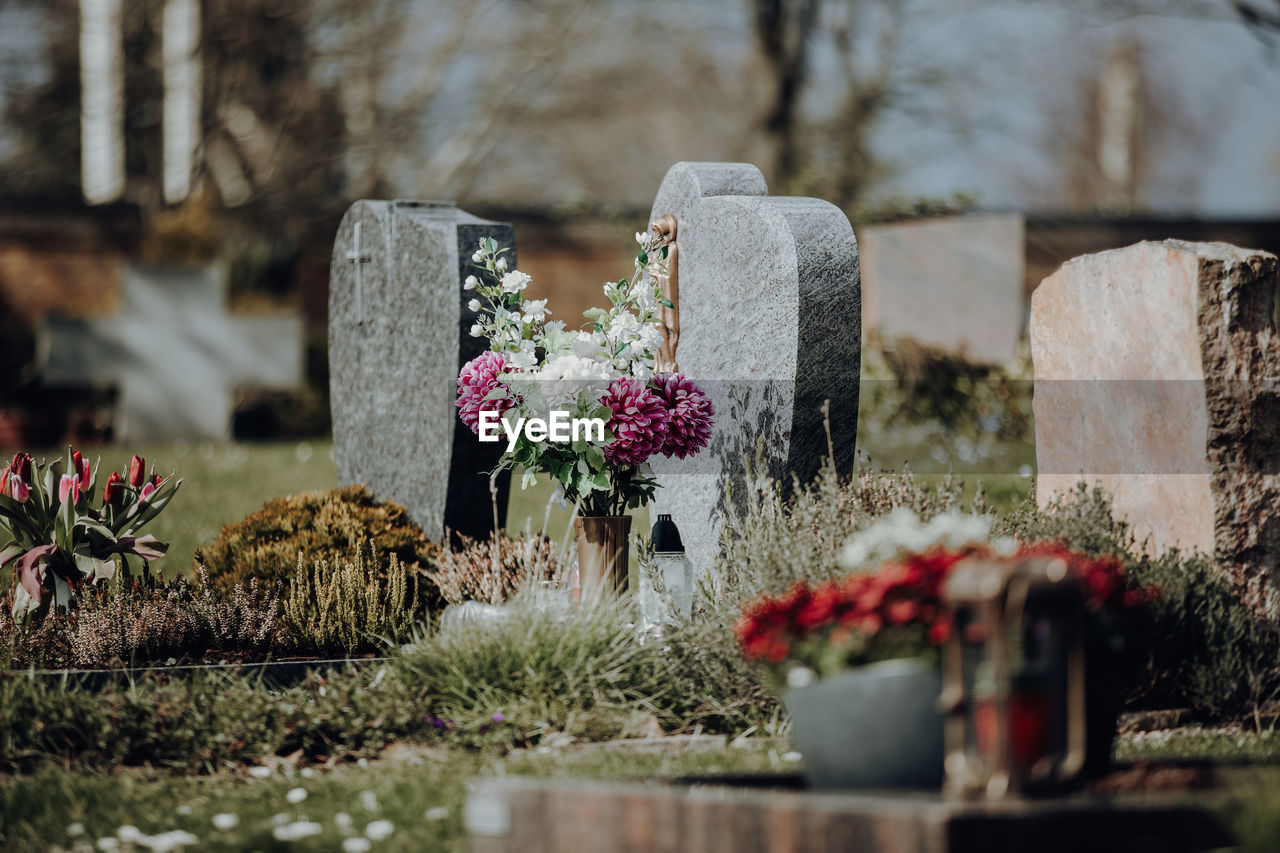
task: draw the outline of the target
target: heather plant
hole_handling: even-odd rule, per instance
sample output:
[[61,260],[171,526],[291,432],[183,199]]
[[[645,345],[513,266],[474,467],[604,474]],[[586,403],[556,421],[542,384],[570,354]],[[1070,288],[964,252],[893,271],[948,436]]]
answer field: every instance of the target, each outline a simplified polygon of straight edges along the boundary
[[561,555],[550,540],[543,536],[530,534],[515,538],[495,534],[488,541],[462,537],[459,545],[442,549],[433,569],[425,575],[435,584],[446,604],[460,604],[468,599],[491,604],[502,604],[511,598],[523,585],[538,581],[558,582],[565,576],[565,568]]
[[211,589],[201,566],[199,586],[180,578],[166,585],[138,584],[98,590],[82,599],[79,608],[67,614],[56,613],[26,626],[11,619],[0,619],[0,640],[8,651],[11,666],[71,667],[93,668],[160,661],[199,659],[210,651],[240,655],[265,656],[282,647],[283,637],[279,594],[259,589],[256,580],[223,594]]
[[320,559],[308,562],[300,555],[284,601],[284,618],[289,630],[300,645],[320,651],[336,650],[348,653],[376,648],[382,641],[406,636],[419,615],[415,608],[419,584],[418,575],[391,553],[384,571],[375,545],[371,540],[367,557],[364,543],[357,544],[354,555],[333,560]]

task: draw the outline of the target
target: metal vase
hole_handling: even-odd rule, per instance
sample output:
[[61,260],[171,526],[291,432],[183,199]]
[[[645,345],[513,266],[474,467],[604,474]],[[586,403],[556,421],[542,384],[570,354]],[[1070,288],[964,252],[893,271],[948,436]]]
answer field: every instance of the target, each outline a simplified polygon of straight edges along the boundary
[[575,527],[579,567],[579,583],[582,599],[593,600],[599,597],[605,590],[624,591],[628,586],[629,563],[628,541],[632,518],[625,516],[597,516],[579,517],[575,519]]

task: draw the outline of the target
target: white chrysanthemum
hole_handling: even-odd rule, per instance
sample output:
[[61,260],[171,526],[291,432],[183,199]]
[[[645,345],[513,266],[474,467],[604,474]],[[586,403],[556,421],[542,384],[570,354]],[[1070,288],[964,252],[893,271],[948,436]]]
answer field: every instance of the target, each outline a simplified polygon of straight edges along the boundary
[[[531,346],[527,349],[522,348],[512,352],[503,353],[503,357],[510,370],[527,373],[535,370],[537,366],[537,357]],[[522,344],[532,345],[533,341],[522,341]]]
[[[509,293],[517,293],[523,291],[527,286],[531,280],[530,276],[518,270],[514,270],[505,274],[501,281],[501,286],[503,291]],[[503,266],[499,269],[505,269],[505,261],[502,261]]]
[[574,355],[585,358],[594,358],[604,356],[603,350],[607,342],[602,334],[594,333],[580,333],[572,343],[572,350]]
[[548,362],[537,375],[540,381],[609,381],[615,378],[608,365],[594,359],[573,355],[563,355]]
[[607,333],[610,340],[618,342],[631,341],[638,335],[641,325],[636,316],[628,311],[623,311],[611,317]]
[[869,569],[911,553],[922,553],[935,547],[958,548],[969,546],[984,546],[989,544],[991,519],[987,517],[951,512],[939,515],[926,524],[909,508],[899,507],[864,530],[849,537],[840,551],[838,561],[845,569]]
[[660,348],[663,342],[663,335],[654,325],[646,325],[638,332],[638,346],[643,350],[647,352],[653,352]]

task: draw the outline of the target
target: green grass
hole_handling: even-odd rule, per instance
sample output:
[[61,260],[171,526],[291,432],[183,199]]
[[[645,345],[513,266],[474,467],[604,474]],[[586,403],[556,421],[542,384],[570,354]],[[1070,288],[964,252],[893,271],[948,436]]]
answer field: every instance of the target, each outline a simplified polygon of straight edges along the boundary
[[[188,850],[337,850],[345,836],[337,814],[349,814],[354,834],[360,834],[372,820],[389,820],[395,828],[391,836],[374,847],[381,851],[449,851],[466,849],[462,813],[467,778],[500,775],[607,778],[662,777],[723,773],[794,772],[798,765],[779,758],[780,747],[766,742],[749,746],[703,750],[669,749],[657,754],[587,749],[518,751],[505,756],[444,748],[393,748],[389,758],[363,766],[350,764],[299,772],[284,763],[267,779],[256,779],[237,769],[203,777],[176,776],[152,770],[125,770],[107,774],[77,773],[50,766],[32,775],[0,779],[0,846],[7,850],[42,850],[116,835],[122,826],[133,826],[146,835],[182,829],[200,840]],[[290,844],[272,836],[276,822],[308,819],[322,826],[322,833]],[[213,815],[235,814],[238,825],[225,831],[214,828]],[[288,802],[288,791],[302,787],[307,797],[299,803]]]

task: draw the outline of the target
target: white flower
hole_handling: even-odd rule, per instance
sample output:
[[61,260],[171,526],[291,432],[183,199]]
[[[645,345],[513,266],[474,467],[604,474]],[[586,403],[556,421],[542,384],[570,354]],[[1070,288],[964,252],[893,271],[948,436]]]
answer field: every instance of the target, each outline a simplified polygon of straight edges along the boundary
[[481,304],[479,300],[473,298],[467,303],[469,311],[475,312],[480,310]]
[[371,822],[366,827],[365,834],[371,841],[379,841],[384,840],[392,835],[394,831],[394,826],[392,822],[388,820],[383,819]]
[[565,330],[565,321],[556,320],[554,321],[548,321],[544,326],[544,331],[551,333],[563,333]]
[[238,815],[233,813],[219,813],[212,816],[212,822],[215,828],[221,831],[228,831],[238,825],[239,821]]
[[636,232],[635,239],[638,244],[645,247],[649,241],[649,234],[646,232]]
[[261,779],[269,777],[271,774],[271,768],[264,766],[256,766],[249,768],[248,772],[250,776]]
[[601,351],[607,342],[600,333],[579,333],[577,337],[572,343],[572,351],[574,355],[585,358],[593,357],[604,354]]
[[547,303],[546,299],[530,300],[525,301],[522,307],[524,316],[526,322],[543,320],[550,312],[546,309]]
[[189,804],[183,804],[178,806],[176,810],[179,815],[187,816],[193,814],[193,807]]
[[[522,347],[519,351],[504,353],[503,357],[509,367],[524,373],[532,372],[537,366],[537,357],[532,348],[526,349]],[[533,341],[521,341],[522,344],[527,343],[533,345]]]
[[323,828],[320,824],[310,821],[302,820],[278,826],[273,829],[273,836],[279,841],[292,841],[307,837],[318,835],[323,832]]
[[[501,281],[502,290],[507,293],[517,293],[523,291],[527,286],[531,280],[530,276],[518,270],[514,270],[505,274]],[[505,269],[505,261],[504,264],[500,269]]]
[[427,820],[432,821],[437,821],[446,819],[449,814],[449,808],[442,806],[438,806],[427,809],[424,815]]
[[838,562],[845,569],[870,569],[909,553],[922,553],[936,546],[955,548],[988,544],[991,520],[987,517],[951,512],[938,515],[925,525],[911,509],[899,507],[864,530],[849,537],[839,553]]
[[499,258],[496,263],[495,266],[498,271],[503,271],[507,270],[508,265],[505,258]]
[[66,830],[67,836],[76,837],[84,834],[85,828],[83,824],[78,821],[67,826]]
[[645,325],[640,330],[638,334],[638,343],[640,348],[648,352],[656,351],[663,344],[663,335],[654,325]]
[[464,290],[470,291],[475,289],[478,285],[478,279],[473,275],[468,275],[464,282]]
[[368,812],[377,812],[379,809],[379,804],[375,792],[368,790],[360,792],[360,801],[363,809]]
[[787,684],[790,689],[797,689],[805,687],[813,683],[815,679],[815,673],[807,667],[801,666],[792,666],[787,673]]
[[609,328],[607,333],[611,340],[619,342],[632,340],[639,333],[641,326],[636,316],[628,311],[624,311],[612,317]]
[[372,848],[372,842],[368,839],[363,837],[355,836],[344,839],[342,846],[343,853],[365,853]]
[[148,837],[144,836],[138,843],[156,853],[166,853],[175,849],[199,843],[199,838],[192,834],[183,830],[177,829]]
[[308,793],[306,789],[302,787],[296,787],[289,790],[286,795],[287,801],[292,804],[299,804],[307,799]]
[[335,823],[341,830],[349,830],[353,824],[351,816],[345,812],[338,812],[334,817]]
[[483,256],[481,251],[476,251],[472,256],[472,260],[477,263],[481,262],[483,260]]
[[98,839],[96,846],[97,846],[99,850],[106,851],[115,850],[119,848],[120,844],[119,840],[114,837],[109,836]]
[[130,843],[136,842],[143,837],[143,833],[134,825],[124,825],[119,827],[116,832],[116,836],[121,842]]
[[608,381],[614,378],[608,365],[595,360],[574,355],[563,355],[548,362],[539,373],[537,378],[541,380],[557,381],[561,380],[574,381]]
[[470,330],[470,335],[473,337],[483,337],[484,331],[480,324],[474,324]]

